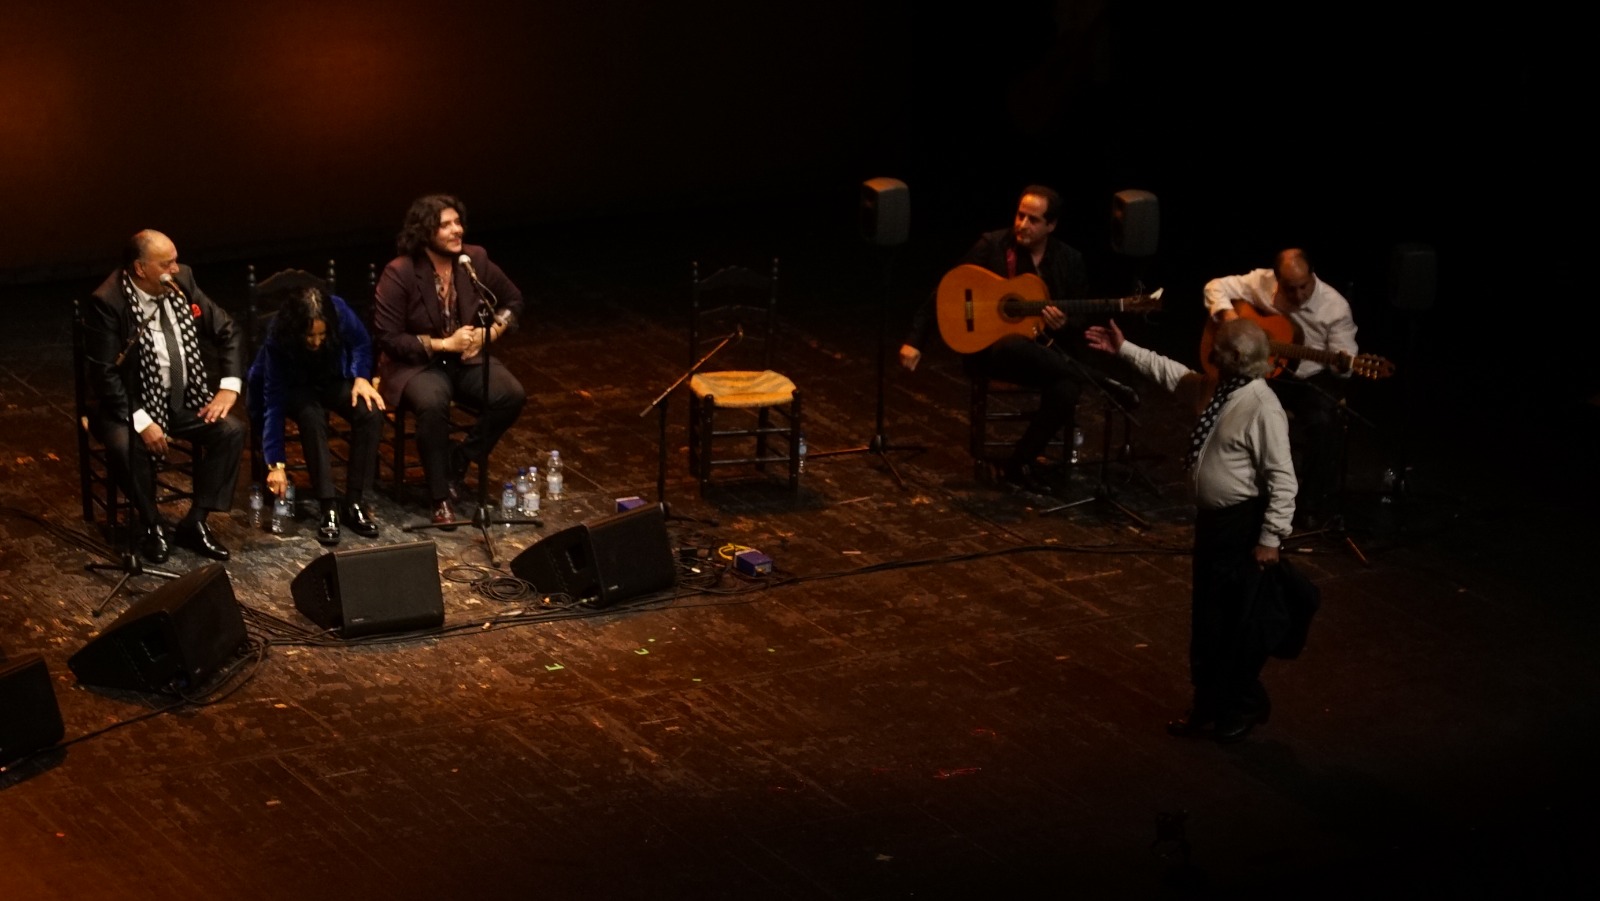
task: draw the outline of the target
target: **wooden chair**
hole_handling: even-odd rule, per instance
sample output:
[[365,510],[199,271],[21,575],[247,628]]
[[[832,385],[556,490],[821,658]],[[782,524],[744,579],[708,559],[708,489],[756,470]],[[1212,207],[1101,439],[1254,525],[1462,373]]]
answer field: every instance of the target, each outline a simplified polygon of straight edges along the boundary
[[[727,267],[702,280],[697,263],[693,264],[689,359],[694,364],[721,337],[710,337],[724,331],[743,333],[741,339],[722,351],[731,359],[753,360],[759,369],[732,369],[700,372],[690,379],[690,467],[704,490],[709,483],[713,467],[744,465],[764,470],[768,463],[787,463],[789,490],[798,489],[800,471],[801,393],[792,380],[772,369],[777,335],[777,293],[778,259],[773,259],[770,275],[763,276],[745,267]],[[737,442],[747,450],[752,439],[755,453],[718,458],[713,454],[716,441]],[[780,437],[785,445],[782,453],[769,453],[769,438]],[[729,427],[728,419],[753,414],[754,422]],[[772,423],[774,411],[786,420],[778,426]],[[723,411],[722,428],[717,424],[718,412]],[[709,365],[721,365],[725,361],[715,358]],[[742,346],[748,340],[759,348]]]
[[[325,279],[319,278],[302,269],[283,269],[258,284],[254,264],[247,267],[248,308],[245,323],[249,359],[253,362],[266,340],[274,316],[293,288],[315,285],[332,297],[336,275],[335,260],[328,259]],[[266,476],[266,463],[262,453],[264,411],[261,398],[252,396],[246,399],[252,430],[249,446],[251,480],[262,483]],[[300,442],[298,426],[294,420],[286,417],[284,425],[287,469],[292,472],[304,472],[307,468]],[[334,420],[329,428],[331,458],[335,465],[347,464],[348,430]]]
[[[1039,409],[1041,394],[1039,389],[994,379],[979,377],[971,382],[969,426],[969,449],[974,462],[975,477],[980,481],[993,481],[996,474],[1014,452],[1016,444]],[[1072,461],[1072,454],[1062,433],[1058,433],[1047,443],[1046,452],[1065,462]]]
[[[97,440],[90,419],[95,414],[91,385],[92,378],[82,300],[75,298],[73,313],[73,358],[75,407],[74,426],[77,437],[82,517],[85,522],[103,524],[109,534],[115,533],[122,521],[124,512],[133,506],[113,477],[107,449]],[[169,443],[168,457],[154,460],[155,472],[156,502],[160,504],[193,498],[193,448],[188,442],[173,438]]]

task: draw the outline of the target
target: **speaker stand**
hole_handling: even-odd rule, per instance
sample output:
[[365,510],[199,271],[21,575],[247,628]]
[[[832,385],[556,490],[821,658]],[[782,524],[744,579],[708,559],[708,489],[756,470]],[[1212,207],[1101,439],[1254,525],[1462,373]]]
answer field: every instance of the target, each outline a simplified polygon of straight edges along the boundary
[[883,462],[901,490],[906,489],[906,483],[889,455],[893,451],[926,452],[926,446],[904,446],[891,444],[885,431],[886,411],[887,340],[893,257],[886,254],[882,263],[883,285],[877,340],[876,371],[876,406],[875,433],[865,444],[847,448],[809,453],[806,459],[813,460],[830,457],[864,453],[874,454]]

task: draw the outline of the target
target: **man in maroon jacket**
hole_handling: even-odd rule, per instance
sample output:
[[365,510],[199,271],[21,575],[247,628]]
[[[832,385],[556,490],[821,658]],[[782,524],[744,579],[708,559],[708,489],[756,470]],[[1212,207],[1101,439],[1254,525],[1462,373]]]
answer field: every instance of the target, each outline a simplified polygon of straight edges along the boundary
[[[480,246],[463,244],[466,210],[459,200],[449,195],[428,195],[412,203],[397,239],[398,256],[387,265],[377,285],[373,324],[379,353],[379,389],[388,408],[406,407],[415,412],[417,441],[437,523],[454,522],[456,486],[472,462],[487,455],[521,412],[527,398],[522,385],[497,358],[490,357],[487,391],[484,374],[484,341],[495,341],[516,327],[523,308],[523,295]],[[449,436],[451,403],[458,398],[481,413],[463,441],[452,444]]]

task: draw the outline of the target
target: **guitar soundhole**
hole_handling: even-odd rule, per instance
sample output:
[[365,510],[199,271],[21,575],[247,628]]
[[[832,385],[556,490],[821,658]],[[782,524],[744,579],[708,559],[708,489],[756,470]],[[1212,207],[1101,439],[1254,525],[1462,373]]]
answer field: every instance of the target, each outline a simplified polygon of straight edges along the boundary
[[1022,308],[1023,300],[1015,295],[1006,295],[999,304],[999,311],[1001,316],[1008,321],[1017,321],[1025,317]]

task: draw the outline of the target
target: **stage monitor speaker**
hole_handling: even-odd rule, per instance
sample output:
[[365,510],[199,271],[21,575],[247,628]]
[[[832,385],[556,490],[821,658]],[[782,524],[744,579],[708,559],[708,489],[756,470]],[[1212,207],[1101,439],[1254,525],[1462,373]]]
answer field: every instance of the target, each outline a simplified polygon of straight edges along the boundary
[[676,568],[665,527],[665,513],[660,503],[619,513],[591,524],[577,525],[554,534],[523,551],[511,562],[512,574],[534,585],[543,594],[566,594],[577,601],[599,608],[674,585]]
[[230,579],[222,564],[209,564],[162,585],[140,597],[102,633],[69,659],[69,667],[82,685],[146,691],[166,691],[178,688],[197,689],[224,662],[235,655],[248,637]]
[[1155,194],[1144,190],[1130,189],[1117,192],[1113,197],[1111,242],[1113,250],[1121,254],[1132,257],[1150,256],[1156,253],[1160,228],[1159,203]]
[[1402,244],[1395,247],[1391,258],[1390,291],[1391,304],[1398,310],[1418,312],[1430,310],[1435,302],[1437,273],[1435,252],[1432,247],[1424,244]]
[[863,183],[861,195],[861,230],[863,238],[880,246],[894,246],[906,243],[909,235],[909,189],[905,183],[896,179],[879,177],[871,179]]
[[442,587],[434,541],[417,541],[403,544],[329,552],[307,565],[291,582],[291,591],[297,610],[324,629],[337,630],[344,639],[384,633],[413,631],[441,627],[444,618]]
[[38,655],[27,655],[11,661],[0,662],[0,765],[6,765],[35,751],[55,745],[64,737],[64,728],[49,673],[43,658]]

